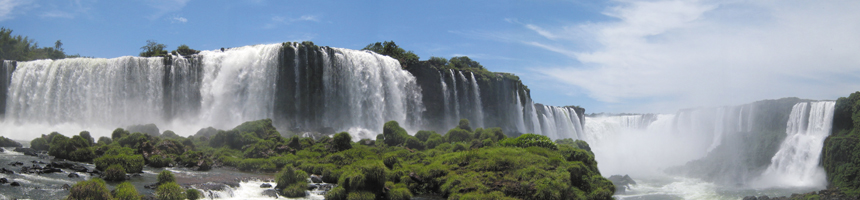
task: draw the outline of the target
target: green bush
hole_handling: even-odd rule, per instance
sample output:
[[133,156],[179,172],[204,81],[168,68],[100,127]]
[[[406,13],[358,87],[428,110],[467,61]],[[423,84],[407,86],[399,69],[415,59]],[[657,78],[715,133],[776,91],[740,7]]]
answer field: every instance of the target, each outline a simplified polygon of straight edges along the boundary
[[111,138],[106,137],[102,136],[103,137],[100,137],[97,143],[98,146],[110,145],[112,142]]
[[191,200],[196,200],[201,198],[202,197],[202,193],[199,190],[195,189],[188,189],[185,191],[186,197],[186,199]]
[[108,200],[112,199],[111,195],[108,189],[105,184],[105,182],[98,178],[93,178],[86,181],[82,181],[75,184],[68,190],[70,191],[69,196],[65,199],[70,200]]
[[515,147],[520,147],[522,148],[534,146],[546,148],[553,150],[558,150],[558,146],[550,139],[546,136],[528,133],[515,138],[508,138],[501,141],[500,144],[504,146]]
[[276,175],[276,181],[277,185],[275,186],[277,190],[282,190],[286,188],[290,185],[297,184],[305,184],[308,177],[307,173],[301,170],[296,170],[291,166],[287,166]]
[[376,199],[376,194],[366,191],[351,191],[353,192],[349,192],[346,199],[349,200],[372,200]]
[[441,144],[446,143],[444,139],[441,135],[437,134],[432,134],[434,135],[430,135],[425,143],[425,148],[430,149],[432,149]]
[[173,173],[167,170],[163,170],[158,174],[157,179],[157,184],[160,185],[171,182],[175,182],[176,180],[176,179]]
[[406,136],[405,146],[408,148],[416,150],[423,150],[425,147],[425,145],[418,139],[416,137],[408,136],[407,138]]
[[446,133],[445,138],[447,142],[467,142],[471,141],[472,137],[472,133],[470,131],[458,128],[455,128],[450,130]]
[[304,197],[308,194],[306,194],[307,188],[307,184],[303,183],[294,183],[281,190],[281,194],[286,197],[291,198]]
[[173,159],[170,158],[170,157],[159,155],[155,154],[157,155],[154,155],[150,156],[149,161],[149,166],[157,168],[167,167],[171,164],[173,163]]
[[326,199],[333,200],[346,200],[347,198],[347,191],[342,186],[338,186],[333,188],[328,192],[324,195],[325,200]]
[[103,156],[93,159],[97,169],[101,170],[105,170],[109,166],[113,164],[119,164],[125,169],[127,173],[138,173],[142,171],[144,164],[144,158],[140,155],[128,155],[126,154],[110,155],[107,153]]
[[352,148],[352,138],[348,132],[341,132],[334,135],[333,140],[334,142],[333,147],[336,151],[340,151],[347,150]]
[[91,162],[96,156],[94,151],[93,148],[89,147],[90,148],[79,148],[75,150],[70,154],[68,159],[73,161],[86,162]]
[[126,179],[126,171],[122,166],[122,165],[117,164],[113,164],[108,167],[104,172],[104,179],[108,181],[122,181]]
[[269,172],[273,172],[277,170],[276,165],[269,160],[270,159],[262,158],[247,158],[249,159],[244,159],[239,163],[238,168],[239,169],[243,171],[252,171]]
[[45,151],[49,150],[50,146],[46,138],[45,139],[45,135],[41,136],[43,137],[33,139],[30,143],[30,147],[33,149],[38,150]]
[[139,200],[142,198],[141,197],[136,189],[131,183],[126,181],[116,186],[115,190],[113,191],[112,191],[114,199],[119,200]]
[[385,144],[389,146],[397,146],[403,144],[408,136],[409,136],[405,129],[400,126],[398,122],[394,121],[389,121],[384,124],[383,129],[383,134]]
[[10,139],[3,136],[0,136],[0,147],[21,147],[23,146],[19,143],[15,141]]
[[466,119],[460,119],[460,120],[458,124],[457,128],[471,132],[472,130],[472,128],[470,126],[470,122]]
[[420,131],[418,131],[415,135],[415,137],[421,141],[421,142],[425,142],[429,139],[431,135],[440,135],[434,131],[430,131],[422,130]]
[[161,184],[157,187],[156,192],[156,198],[160,200],[181,200],[185,199],[186,195],[183,194],[183,190],[180,185],[179,185],[175,182],[168,182]]
[[111,137],[112,140],[117,140],[123,137],[130,135],[131,134],[127,131],[121,128],[117,128],[112,132]]
[[410,189],[403,187],[398,187],[391,190],[387,193],[388,199],[391,200],[408,200],[412,199],[412,193],[408,190]]

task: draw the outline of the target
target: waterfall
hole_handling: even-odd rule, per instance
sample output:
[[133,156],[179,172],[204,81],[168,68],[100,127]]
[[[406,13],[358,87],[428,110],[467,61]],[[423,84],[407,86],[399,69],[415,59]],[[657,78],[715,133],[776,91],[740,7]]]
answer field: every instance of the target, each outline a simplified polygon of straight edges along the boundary
[[472,85],[472,96],[474,100],[472,101],[474,105],[474,113],[475,121],[476,127],[484,127],[483,106],[481,99],[479,86],[478,85],[477,80],[474,75],[474,73],[470,73],[472,82],[471,87]]
[[523,109],[524,109],[522,104],[521,101],[521,97],[517,91],[514,91],[516,95],[515,102],[515,103],[512,109],[513,109],[514,113],[514,119],[513,119],[516,126],[517,131],[521,133],[527,133],[525,126]]
[[[29,124],[41,127],[75,127],[70,129],[108,130],[135,124],[151,123],[184,135],[192,134],[201,127],[212,126],[222,129],[228,129],[246,121],[272,117],[281,131],[320,131],[329,132],[350,130],[358,139],[374,137],[386,121],[396,120],[409,130],[422,129],[423,121],[415,113],[424,113],[421,91],[414,76],[401,68],[397,60],[371,52],[317,46],[294,43],[249,46],[213,51],[202,51],[198,55],[148,58],[126,56],[112,59],[94,58],[78,58],[21,62],[3,61],[2,84],[9,83],[5,106],[5,118],[1,128],[5,130],[25,130],[29,128],[15,128]],[[47,132],[19,133],[33,137]]]
[[457,86],[457,81],[455,77],[455,76],[453,69],[449,70],[453,88],[454,100],[453,104],[454,104],[453,120],[452,125],[457,125],[459,120],[461,119],[460,112],[460,103],[459,94],[458,96],[459,89]]
[[761,179],[758,183],[765,186],[772,184],[785,185],[803,187],[822,187],[826,185],[826,178],[823,170],[819,165],[819,158],[820,158],[824,140],[830,133],[832,125],[835,101],[819,101],[817,102],[804,102],[798,103],[793,107],[787,123],[786,132],[787,136],[771,160],[771,164],[764,172]]
[[452,112],[451,111],[450,104],[449,102],[450,96],[446,82],[444,80],[444,75],[440,72],[438,72],[440,77],[440,82],[442,90],[443,95],[444,114],[445,112],[443,123],[443,127],[449,127],[453,126],[452,121],[453,120],[451,116],[446,113]]

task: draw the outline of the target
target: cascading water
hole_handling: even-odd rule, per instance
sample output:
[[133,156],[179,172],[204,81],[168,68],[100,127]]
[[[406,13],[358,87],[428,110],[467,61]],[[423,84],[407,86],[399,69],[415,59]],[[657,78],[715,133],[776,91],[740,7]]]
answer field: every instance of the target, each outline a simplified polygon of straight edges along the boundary
[[771,164],[762,175],[761,179],[757,181],[759,185],[765,187],[777,185],[779,186],[812,187],[822,187],[826,185],[826,179],[823,168],[819,166],[819,160],[823,146],[824,140],[831,132],[835,102],[831,101],[820,101],[818,102],[802,102],[795,105],[792,109],[787,125],[786,132],[787,136],[776,153],[771,160]]
[[472,95],[473,101],[474,111],[473,109],[475,119],[476,119],[474,123],[479,127],[483,127],[484,126],[483,105],[481,99],[480,93],[480,89],[476,77],[475,79],[474,73],[470,73],[471,77],[472,85],[471,83],[472,89]]

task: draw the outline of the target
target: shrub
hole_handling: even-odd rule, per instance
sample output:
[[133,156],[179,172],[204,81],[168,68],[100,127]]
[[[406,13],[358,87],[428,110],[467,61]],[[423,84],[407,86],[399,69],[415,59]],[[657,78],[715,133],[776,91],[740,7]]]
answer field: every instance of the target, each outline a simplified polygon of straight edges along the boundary
[[104,172],[104,179],[108,181],[122,181],[126,179],[126,171],[122,166],[122,165],[117,164],[113,164],[108,167]]
[[115,200],[138,200],[142,199],[135,187],[129,182],[124,182],[120,184],[119,184],[112,193]]
[[520,147],[522,148],[534,146],[546,148],[554,150],[558,150],[558,146],[553,142],[546,136],[528,133],[515,138],[508,138],[501,141],[500,144],[504,146],[515,147]]
[[258,140],[257,142],[249,145],[245,146],[244,151],[244,158],[266,158],[277,155],[274,150],[276,145],[274,141],[266,140]]
[[292,198],[300,197],[304,197],[308,194],[306,194],[307,189],[307,185],[303,183],[294,183],[281,190],[281,194],[287,197]]
[[252,171],[269,172],[273,172],[277,170],[276,165],[269,160],[270,159],[262,158],[247,158],[249,159],[244,159],[238,164],[238,168],[243,171]]
[[325,199],[334,200],[346,200],[347,198],[347,191],[342,186],[338,186],[331,189],[331,190],[324,195]]
[[79,137],[80,136],[87,141],[88,141],[88,146],[90,146],[94,144],[95,142],[94,138],[91,136],[90,132],[86,131],[83,131],[79,133]]
[[415,135],[416,138],[423,142],[425,142],[429,139],[431,135],[440,135],[434,131],[430,131],[422,130],[420,131],[418,131]]
[[105,170],[109,166],[113,164],[120,164],[126,171],[126,173],[133,173],[142,172],[144,164],[144,158],[140,155],[130,155],[126,154],[110,155],[109,156],[109,151],[102,156],[95,159],[94,160],[97,169],[101,170]]
[[472,128],[470,126],[470,121],[469,123],[468,119],[460,119],[459,123],[458,124],[457,128],[471,132],[472,130]]
[[470,131],[458,128],[455,128],[448,131],[445,136],[447,142],[468,142],[472,139],[472,135]]
[[376,199],[376,194],[366,191],[353,191],[348,193],[347,198],[349,200],[372,200]]
[[352,148],[352,146],[351,142],[352,138],[348,132],[341,132],[336,134],[333,138],[334,144],[333,143],[333,148],[337,151],[341,151],[346,150]]
[[68,159],[74,161],[87,162],[91,162],[96,156],[94,151],[93,148],[79,148],[75,150],[70,154]]
[[102,136],[103,137],[100,137],[97,143],[97,145],[101,146],[104,145],[108,145],[112,143],[112,142],[111,138],[106,137]]
[[201,198],[202,194],[199,190],[195,189],[188,189],[185,191],[186,197],[186,199],[191,200],[196,200]]
[[171,164],[173,163],[173,159],[170,158],[170,157],[159,155],[155,154],[157,155],[154,155],[150,156],[149,161],[149,166],[157,168],[167,167]]
[[66,200],[103,200],[107,200],[112,199],[109,191],[106,186],[104,181],[98,178],[93,178],[86,181],[82,181],[77,183],[69,189],[70,193]]
[[178,135],[174,132],[170,130],[165,130],[160,136],[160,137],[165,138],[180,138],[182,137]]
[[442,138],[442,136],[438,134],[433,134],[432,136],[431,134],[425,143],[425,147],[428,149],[432,149],[441,144],[445,143],[444,138]]
[[412,198],[412,194],[409,190],[409,189],[404,186],[400,187],[397,187],[389,191],[387,194],[389,200],[409,200]]
[[117,128],[112,132],[111,137],[112,140],[117,140],[130,134],[131,133],[121,128]]
[[157,179],[157,184],[160,185],[170,182],[174,182],[176,181],[175,177],[173,173],[167,170],[163,170],[158,174]]
[[30,143],[30,147],[33,149],[38,150],[45,151],[49,150],[50,145],[44,135],[42,137],[33,139]]
[[389,121],[384,124],[383,129],[383,134],[385,144],[389,146],[396,146],[404,143],[408,134],[399,124],[398,122],[394,121]]
[[307,173],[301,170],[296,170],[291,166],[287,166],[276,175],[276,189],[281,190],[286,188],[291,185],[301,183],[305,183],[308,177]]
[[21,147],[23,146],[19,143],[15,141],[5,137],[1,136],[0,137],[0,147]]
[[160,200],[181,200],[185,199],[185,195],[183,193],[181,186],[174,182],[166,182],[168,183],[161,184],[157,187],[156,192],[156,198]]
[[416,137],[408,136],[407,138],[406,136],[405,146],[411,149],[418,150],[423,150],[425,147],[425,145],[418,139]]

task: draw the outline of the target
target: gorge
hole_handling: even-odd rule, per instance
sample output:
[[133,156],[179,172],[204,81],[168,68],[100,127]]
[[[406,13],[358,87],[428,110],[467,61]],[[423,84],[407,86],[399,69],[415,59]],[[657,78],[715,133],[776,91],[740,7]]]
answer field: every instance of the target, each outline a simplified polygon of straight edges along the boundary
[[[719,199],[766,195],[786,195],[826,188],[831,177],[821,163],[840,164],[828,161],[825,141],[834,125],[844,131],[845,117],[833,117],[843,112],[837,102],[788,98],[759,101],[743,105],[684,109],[672,114],[651,114],[585,115],[585,109],[577,106],[551,106],[533,102],[528,88],[514,74],[485,72],[466,68],[454,69],[424,61],[405,66],[396,59],[373,52],[321,46],[308,42],[287,42],[200,52],[196,55],[163,57],[75,58],[55,60],[3,61],[0,79],[0,99],[1,129],[5,136],[19,140],[29,140],[50,132],[73,133],[88,129],[95,136],[108,136],[113,128],[152,123],[164,130],[171,130],[182,136],[191,136],[205,127],[228,130],[247,121],[269,119],[282,135],[330,135],[346,130],[354,141],[377,138],[387,121],[397,121],[411,136],[420,130],[429,130],[441,133],[458,126],[461,119],[467,119],[474,128],[499,127],[509,138],[531,133],[545,136],[554,141],[571,138],[585,141],[590,145],[602,175],[629,174],[643,186],[634,186],[628,194],[618,194],[618,198],[659,198],[667,196],[694,199],[706,197]],[[670,192],[666,188],[684,184],[702,186],[707,194]],[[838,159],[851,160],[839,154]],[[777,191],[770,188],[790,188]]]

